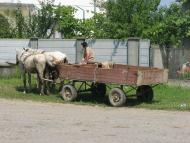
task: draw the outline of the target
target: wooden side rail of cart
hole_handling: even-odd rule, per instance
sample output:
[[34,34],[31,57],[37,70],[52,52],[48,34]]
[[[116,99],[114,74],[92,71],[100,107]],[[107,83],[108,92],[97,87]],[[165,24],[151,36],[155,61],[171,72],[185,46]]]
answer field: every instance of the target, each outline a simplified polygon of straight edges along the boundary
[[[111,88],[109,95],[109,100],[112,106],[119,106],[123,105],[126,101],[126,94],[124,91],[124,86],[129,86],[136,90],[136,95],[138,100],[147,102],[151,102],[153,98],[153,92],[152,87],[159,84],[166,83],[168,79],[168,70],[155,68],[143,67],[133,66],[118,64],[114,64],[112,68],[107,69],[99,67],[98,64],[88,64],[84,65],[68,64],[64,64],[62,65],[58,65],[56,68],[58,72],[59,76],[62,80],[67,80],[71,81],[70,84],[63,85],[61,93],[64,100],[71,101],[76,99],[78,93],[81,92],[92,91],[90,92],[94,95],[104,96],[106,93],[106,84],[114,84],[120,86],[116,88]],[[81,84],[77,90],[75,84],[77,82]]]

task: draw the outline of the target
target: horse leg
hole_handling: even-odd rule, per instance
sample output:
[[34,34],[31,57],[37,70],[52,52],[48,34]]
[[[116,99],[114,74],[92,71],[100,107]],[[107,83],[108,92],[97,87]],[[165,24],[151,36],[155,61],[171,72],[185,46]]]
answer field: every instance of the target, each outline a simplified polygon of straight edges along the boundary
[[41,83],[41,93],[44,94],[44,90],[46,94],[49,94],[49,91],[47,87],[47,82],[42,78],[45,78],[45,73],[46,75],[45,68],[44,70],[42,69],[38,71],[39,79]]
[[41,78],[40,73],[37,73],[39,85],[40,95],[44,95],[44,86],[42,76]]
[[23,93],[25,94],[26,92],[26,72],[25,68],[23,64],[19,62],[19,66],[21,73],[21,77],[23,81],[24,89]]
[[[46,79],[50,79],[50,72],[49,74],[50,69],[49,71],[49,66],[47,64],[46,67],[44,71],[44,76]],[[44,80],[44,82],[47,96],[50,92],[49,93],[50,86],[50,82]]]
[[37,83],[37,89],[40,89],[40,82],[39,77],[37,72],[37,80],[36,85]]
[[23,93],[25,94],[26,92],[26,73],[24,71],[23,75],[23,79],[24,89]]
[[31,90],[31,75],[28,71],[28,81],[29,89],[29,93]]
[[44,77],[45,79],[45,75],[44,74],[42,78],[41,77],[42,81],[42,88],[44,92],[45,90],[45,94],[48,95],[49,95],[50,92],[49,91],[48,81],[45,81],[43,78]]
[[[57,77],[57,73],[56,69],[53,68],[51,73],[52,75],[52,79],[54,83],[56,82]],[[55,84],[51,84],[53,85],[51,86],[52,90],[55,90],[56,87]]]
[[45,83],[46,94],[49,95],[50,93],[49,88],[50,86],[48,81],[43,81],[45,82],[44,85]]
[[41,94],[44,94],[45,88],[45,79],[44,81],[45,76],[46,64],[46,60],[44,56],[45,55],[41,55],[41,57],[36,58],[34,61],[36,69],[39,79],[41,88],[40,91]]

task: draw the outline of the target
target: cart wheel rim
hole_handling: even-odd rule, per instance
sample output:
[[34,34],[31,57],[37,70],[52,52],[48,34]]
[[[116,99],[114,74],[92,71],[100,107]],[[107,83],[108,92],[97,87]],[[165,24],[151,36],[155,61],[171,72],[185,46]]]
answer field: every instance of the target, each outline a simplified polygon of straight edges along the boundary
[[66,89],[65,90],[65,97],[69,99],[72,97],[72,94],[70,89],[68,88]]
[[121,98],[119,93],[115,92],[111,95],[111,100],[115,103],[120,101]]

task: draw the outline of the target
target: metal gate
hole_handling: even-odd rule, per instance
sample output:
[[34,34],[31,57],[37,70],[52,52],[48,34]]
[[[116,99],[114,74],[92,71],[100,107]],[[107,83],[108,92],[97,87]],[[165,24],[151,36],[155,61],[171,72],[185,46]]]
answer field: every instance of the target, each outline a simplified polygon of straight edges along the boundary
[[142,39],[140,41],[140,45],[139,49],[140,47],[139,52],[139,66],[144,66],[149,67],[150,65],[150,40]]
[[140,39],[128,39],[127,45],[127,49],[128,53],[127,51],[128,55],[127,54],[128,58],[127,56],[128,59],[128,64],[131,65],[138,66],[139,64],[139,43]]
[[129,38],[127,44],[127,49],[128,53],[127,56],[128,60],[127,64],[137,66],[144,66],[149,67],[150,65],[150,40],[146,39],[133,38]]

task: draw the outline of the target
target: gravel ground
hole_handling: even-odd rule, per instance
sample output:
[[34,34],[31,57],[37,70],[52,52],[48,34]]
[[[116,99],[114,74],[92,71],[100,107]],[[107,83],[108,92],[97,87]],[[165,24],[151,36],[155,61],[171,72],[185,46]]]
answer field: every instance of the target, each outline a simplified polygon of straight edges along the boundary
[[126,108],[127,107],[119,108],[91,106],[83,105],[85,106],[69,104],[43,103],[29,101],[11,100],[0,99],[0,143],[66,143],[146,143],[189,143],[190,139],[190,112],[167,111]]

